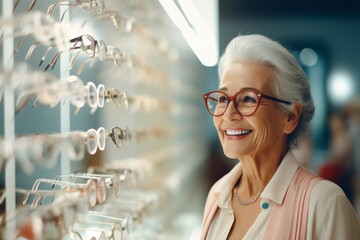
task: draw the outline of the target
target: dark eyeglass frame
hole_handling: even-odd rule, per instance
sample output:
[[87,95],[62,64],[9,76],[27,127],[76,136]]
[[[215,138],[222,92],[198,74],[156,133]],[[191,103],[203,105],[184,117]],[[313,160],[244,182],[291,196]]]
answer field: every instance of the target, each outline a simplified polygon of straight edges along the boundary
[[[70,49],[62,51],[59,51],[47,66],[44,71],[46,71],[50,66],[52,69],[56,66],[55,65],[61,54],[62,53],[66,51],[70,51],[78,49],[82,49],[85,53],[87,53],[90,58],[94,58],[97,49],[98,43],[98,41],[94,39],[91,35],[87,34],[83,34],[85,35],[81,35],[72,39],[70,39],[70,43],[73,43],[73,47],[70,48]],[[90,40],[91,44],[91,48],[88,48],[92,50],[91,54],[88,53],[86,47],[84,43],[84,39]],[[78,45],[77,47],[78,43],[82,44],[79,47]],[[40,62],[39,66],[43,63],[41,62]]]
[[115,145],[119,148],[121,148],[123,146],[124,138],[124,132],[121,128],[117,127],[113,127],[110,132],[109,135]]
[[[206,93],[203,96],[204,101],[208,112],[213,116],[223,116],[226,111],[231,101],[232,101],[234,105],[237,112],[243,116],[250,116],[254,114],[257,110],[259,106],[262,99],[263,98],[273,101],[288,105],[289,105],[293,104],[291,102],[274,97],[267,95],[264,94],[254,89],[245,89],[247,90],[242,90],[236,93],[235,95],[231,96],[222,91],[217,90]],[[242,114],[239,110],[237,105],[236,100],[237,95],[245,92],[251,92],[255,93],[258,98],[257,104],[254,110],[251,114]],[[227,98],[227,105],[223,112],[220,114],[215,114],[211,112],[209,108],[208,103],[209,96],[214,93],[219,93],[225,95]]]

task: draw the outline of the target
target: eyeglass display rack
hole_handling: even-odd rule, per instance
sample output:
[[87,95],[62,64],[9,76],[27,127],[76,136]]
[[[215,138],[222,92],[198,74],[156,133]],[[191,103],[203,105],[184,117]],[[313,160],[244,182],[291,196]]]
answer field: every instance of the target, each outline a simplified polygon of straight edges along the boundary
[[[4,106],[4,138],[10,140],[8,141],[14,142],[15,136],[15,125],[13,120],[12,122],[12,117],[15,113],[14,108],[14,96],[13,91],[9,91],[8,89],[4,89],[4,94],[3,98]],[[13,48],[14,50],[13,41],[10,39],[4,39],[2,48],[3,52],[2,61],[4,65],[3,67],[8,69],[12,69],[14,64],[12,56]],[[5,167],[5,179],[6,189],[15,189],[15,161],[13,156],[9,160]],[[15,192],[8,192],[5,199],[6,213],[13,212],[16,210]],[[2,16],[7,17],[11,16],[12,1],[2,1]],[[15,224],[7,224],[8,231],[15,231]],[[11,34],[11,29],[7,29],[3,31]],[[9,63],[5,66],[6,60]]]
[[[80,168],[84,173],[90,165],[112,168],[125,165],[139,171],[141,178],[140,184],[133,188],[138,191],[155,192],[161,200],[157,201],[157,213],[146,222],[147,228],[142,227],[134,233],[129,235],[124,239],[158,239],[177,236],[177,239],[189,239],[188,235],[199,222],[198,216],[182,214],[187,211],[185,201],[195,201],[197,195],[189,196],[189,185],[196,186],[195,177],[205,153],[204,143],[201,139],[201,125],[196,123],[200,120],[196,103],[199,85],[191,79],[201,78],[196,61],[189,48],[183,45],[175,28],[165,17],[159,17],[160,13],[165,14],[157,2],[143,4],[138,1],[120,2],[107,0],[91,2],[106,4],[102,13],[91,14],[80,7],[75,11],[69,11],[69,6],[58,5],[60,11],[54,13],[54,19],[58,19],[72,37],[82,34],[89,34],[121,50],[121,56],[132,57],[132,61],[127,62],[128,58],[122,59],[121,66],[117,66],[114,52],[113,59],[101,60],[87,64],[82,75],[77,71],[87,59],[80,53],[73,69],[68,69],[69,64],[74,55],[71,51],[63,51],[53,72],[62,81],[70,75],[75,75],[84,80],[104,84],[107,89],[116,88],[132,97],[127,98],[132,107],[114,107],[109,99],[103,108],[97,109],[95,114],[84,114],[90,109],[84,106],[78,116],[71,115],[73,108],[69,102],[61,103],[58,107],[41,110],[27,106],[26,113],[21,112],[15,117],[15,89],[4,88],[3,102],[4,138],[14,144],[19,132],[17,128],[27,122],[35,119],[33,115],[42,114],[40,118],[50,120],[57,118],[56,123],[49,126],[40,122],[19,134],[46,134],[50,132],[67,133],[80,129],[85,130],[105,125],[108,130],[113,126],[128,127],[132,132],[131,144],[127,145],[125,140],[120,149],[107,140],[105,150],[94,156],[87,155],[82,161],[74,164],[69,158],[68,153],[62,149],[59,161],[53,169],[37,168],[34,175],[19,177],[15,155],[6,160],[4,175],[6,196],[5,203],[7,216],[16,211],[18,202],[15,191],[8,191],[18,187],[18,179],[33,184],[35,180],[45,176],[54,178],[60,174],[69,174]],[[3,70],[15,72],[18,63],[23,62],[15,51],[18,36],[4,39],[1,45]],[[2,1],[2,19],[18,14],[27,14],[28,2],[19,0],[17,9],[13,14],[14,1]],[[46,13],[50,1],[37,0],[32,10],[28,12],[41,11]],[[35,59],[42,57],[36,51],[25,63],[34,66],[34,70],[42,72],[44,68],[35,68],[39,64]],[[6,229],[10,232],[16,232],[15,222],[8,219]],[[98,17],[105,12],[114,14],[107,19]],[[13,25],[2,30],[10,35]],[[117,25],[121,16],[124,26]],[[81,26],[81,31],[77,32],[75,26]],[[36,40],[27,43],[28,47]],[[43,52],[47,48],[41,45]],[[150,11],[143,11],[150,7]]]

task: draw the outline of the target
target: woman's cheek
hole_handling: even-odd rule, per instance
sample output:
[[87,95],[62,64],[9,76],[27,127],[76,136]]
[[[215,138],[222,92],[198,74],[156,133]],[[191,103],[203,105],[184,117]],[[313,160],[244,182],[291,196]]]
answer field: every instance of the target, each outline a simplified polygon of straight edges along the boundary
[[266,144],[266,142],[269,137],[269,133],[268,128],[260,128],[256,130],[254,138],[254,142],[253,147],[257,150]]

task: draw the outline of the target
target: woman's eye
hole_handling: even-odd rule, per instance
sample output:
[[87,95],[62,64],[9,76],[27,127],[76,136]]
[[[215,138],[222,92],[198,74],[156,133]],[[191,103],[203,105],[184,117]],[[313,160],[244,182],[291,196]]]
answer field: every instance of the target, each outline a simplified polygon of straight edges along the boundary
[[255,103],[258,101],[254,98],[249,96],[245,96],[242,100],[242,102],[249,103]]
[[224,96],[221,97],[220,96],[218,102],[221,103],[226,103],[227,102],[227,98]]

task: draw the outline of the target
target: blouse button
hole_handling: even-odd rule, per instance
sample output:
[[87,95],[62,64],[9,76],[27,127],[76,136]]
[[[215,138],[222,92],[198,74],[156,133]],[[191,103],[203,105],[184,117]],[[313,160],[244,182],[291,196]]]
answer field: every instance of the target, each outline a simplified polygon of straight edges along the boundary
[[267,209],[269,206],[269,204],[265,202],[264,204],[263,202],[261,207],[264,209]]

